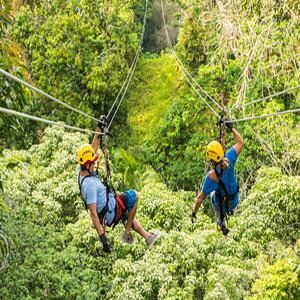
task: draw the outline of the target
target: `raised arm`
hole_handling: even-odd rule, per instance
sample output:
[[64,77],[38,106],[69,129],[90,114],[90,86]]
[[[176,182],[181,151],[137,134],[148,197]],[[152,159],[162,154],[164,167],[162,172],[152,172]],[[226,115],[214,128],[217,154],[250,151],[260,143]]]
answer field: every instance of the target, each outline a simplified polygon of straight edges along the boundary
[[[92,147],[95,153],[97,153],[97,152],[100,142],[101,134],[100,136],[101,130],[98,126],[95,131],[97,132],[95,135],[94,136],[92,143]],[[99,134],[96,134],[98,133],[99,132]]]
[[244,141],[242,137],[239,133],[235,128],[232,128],[231,131],[233,132],[234,136],[235,139],[237,143],[233,146],[237,154],[238,155],[239,155],[244,145]]
[[244,142],[242,137],[239,133],[233,126],[233,122],[231,120],[227,120],[226,123],[227,128],[234,134],[234,137],[237,143],[233,146],[237,154],[238,155],[239,155],[244,145]]

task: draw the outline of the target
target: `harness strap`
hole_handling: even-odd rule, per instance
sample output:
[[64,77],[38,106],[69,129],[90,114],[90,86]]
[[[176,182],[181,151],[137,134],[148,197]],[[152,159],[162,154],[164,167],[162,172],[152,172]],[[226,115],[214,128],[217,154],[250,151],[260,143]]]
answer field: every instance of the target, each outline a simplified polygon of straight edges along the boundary
[[81,190],[83,182],[86,178],[91,177],[94,175],[90,175],[84,176],[80,181],[80,172],[78,175],[78,184],[80,192],[80,194],[84,204],[86,210],[88,209],[87,206],[87,204],[85,200]]
[[115,216],[115,218],[113,222],[113,228],[122,220],[124,226],[125,228],[124,218],[127,217],[126,208],[126,207],[121,194],[117,195],[116,194],[115,200],[116,198]]
[[[233,214],[231,210],[230,209],[230,203],[235,197],[239,190],[239,186],[237,186],[237,191],[233,194],[230,195],[228,192],[226,187],[223,181],[222,180],[223,169],[222,168],[219,174],[216,168],[214,170],[218,179],[218,188],[216,196],[217,196],[217,202],[220,208],[221,221],[223,220],[225,216],[224,217],[222,206],[222,200],[225,198],[225,205],[226,213],[230,215],[232,215]],[[225,193],[225,197],[224,197],[221,196],[221,189],[223,189]]]
[[103,183],[106,189],[106,202],[104,207],[98,214],[98,216],[100,220],[104,224],[106,220],[105,221],[105,216],[107,212],[110,213],[113,211],[109,210],[109,204],[108,206],[109,200],[109,193],[112,192],[115,198],[115,191],[109,185],[106,180]]
[[[222,185],[221,182],[222,182],[221,178],[223,173],[223,169],[222,168],[220,174],[218,173],[216,167],[214,170],[217,176],[219,182],[218,185],[218,189],[216,194],[217,200],[217,206],[219,206],[220,216],[220,222],[222,223],[225,216],[224,216],[222,203],[221,190]],[[225,191],[225,195],[227,193],[226,189]]]
[[[98,213],[98,217],[102,225],[105,225],[105,216],[107,212],[111,212],[109,209],[108,203],[109,201],[109,192],[111,191],[115,194],[114,190],[111,188],[109,186],[105,180],[103,183],[105,185],[106,193],[106,202],[104,208]],[[82,199],[86,210],[88,209],[87,204],[82,193],[82,186],[85,179],[90,177],[94,177],[97,175],[90,175],[84,176],[80,181],[80,172],[78,175],[78,183],[81,196]]]

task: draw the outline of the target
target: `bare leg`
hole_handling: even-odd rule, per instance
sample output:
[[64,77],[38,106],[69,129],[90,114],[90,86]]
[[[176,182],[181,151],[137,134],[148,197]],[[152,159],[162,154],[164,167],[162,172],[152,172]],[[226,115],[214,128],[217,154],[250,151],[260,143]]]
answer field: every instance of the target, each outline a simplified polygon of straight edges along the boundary
[[151,235],[151,234],[145,230],[137,219],[135,218],[133,221],[134,228],[133,226],[134,231],[135,231],[142,236],[146,241]]
[[137,198],[135,206],[133,208],[128,214],[127,222],[125,228],[125,234],[128,235],[130,234],[131,229],[132,229],[139,234],[146,240],[152,235],[144,229],[140,223],[135,217],[137,210],[138,203],[138,199]]
[[136,213],[137,209],[138,201],[136,201],[136,203],[132,210],[128,213],[128,216],[126,225],[125,230],[126,234],[130,234],[129,233],[132,227],[134,218],[135,218]]

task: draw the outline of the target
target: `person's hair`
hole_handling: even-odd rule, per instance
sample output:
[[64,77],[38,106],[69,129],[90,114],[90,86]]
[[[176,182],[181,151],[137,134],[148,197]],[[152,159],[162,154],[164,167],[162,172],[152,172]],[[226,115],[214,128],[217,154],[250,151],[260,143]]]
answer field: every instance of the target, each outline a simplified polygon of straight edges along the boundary
[[223,159],[222,157],[221,163],[220,161],[221,167],[224,171],[225,168],[226,170],[229,169],[230,165],[228,158],[224,157]]

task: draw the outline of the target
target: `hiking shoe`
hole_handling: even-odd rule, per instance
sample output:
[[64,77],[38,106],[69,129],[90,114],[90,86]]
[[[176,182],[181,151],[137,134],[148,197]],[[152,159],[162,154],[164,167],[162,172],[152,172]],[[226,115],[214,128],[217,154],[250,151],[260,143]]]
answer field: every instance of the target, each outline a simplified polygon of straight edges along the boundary
[[221,230],[224,236],[225,236],[229,233],[229,229],[224,225],[221,225]]
[[146,243],[149,249],[152,248],[152,247],[156,240],[160,238],[161,234],[160,232],[155,232],[153,233],[149,233],[151,234],[149,238],[146,241]]
[[132,233],[130,232],[127,234],[125,230],[124,233],[122,235],[121,239],[122,243],[131,244],[135,243],[134,242],[134,239]]

